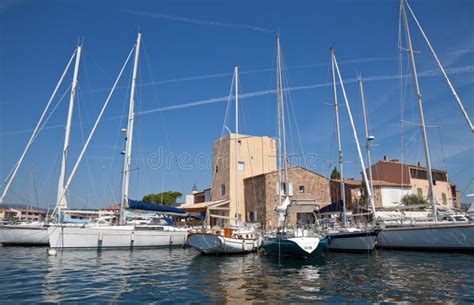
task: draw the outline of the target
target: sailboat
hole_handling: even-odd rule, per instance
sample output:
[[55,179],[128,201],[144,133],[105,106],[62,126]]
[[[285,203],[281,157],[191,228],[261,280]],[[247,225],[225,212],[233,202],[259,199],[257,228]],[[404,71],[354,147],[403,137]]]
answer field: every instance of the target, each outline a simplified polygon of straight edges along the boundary
[[[261,236],[257,231],[255,227],[246,226],[240,222],[238,215],[239,207],[239,171],[238,167],[239,153],[238,149],[239,133],[238,101],[239,95],[239,83],[238,66],[235,66],[234,71],[235,93],[235,134],[234,138],[235,144],[235,192],[236,216],[233,220],[237,223],[234,226],[220,230],[214,230],[202,232],[190,233],[187,240],[188,245],[205,254],[234,254],[254,252],[261,246]],[[207,217],[213,217],[208,213]]]
[[[421,131],[423,142],[428,183],[428,200],[432,208],[431,215],[431,220],[427,220],[419,222],[413,221],[406,223],[403,222],[392,224],[387,223],[377,239],[377,247],[389,249],[410,250],[449,251],[459,251],[474,252],[474,223],[458,223],[446,221],[439,221],[435,198],[433,192],[433,181],[429,147],[428,142],[421,95],[418,81],[416,65],[414,56],[405,6],[405,1],[401,0],[400,5],[400,12],[403,23],[406,39],[407,48],[412,74],[412,78],[415,90],[418,107]],[[410,6],[406,3],[408,8],[437,62],[457,102],[460,107],[471,130],[473,131],[472,124],[464,108],[449,79],[419,23]]]
[[[277,94],[278,126],[279,182],[280,189],[284,184],[284,192],[278,192],[279,204],[276,209],[278,217],[278,227],[276,232],[266,235],[263,240],[262,246],[266,253],[273,255],[286,257],[309,258],[317,255],[326,249],[326,237],[320,235],[313,230],[301,228],[294,230],[287,228],[288,215],[291,211],[292,204],[289,198],[288,167],[286,149],[286,140],[285,121],[282,80],[281,60],[280,39],[278,34],[276,39],[277,57]],[[282,166],[283,161],[283,166],[284,180],[281,182]]]
[[330,51],[332,71],[332,77],[336,125],[336,134],[338,146],[338,158],[340,177],[340,190],[342,205],[342,226],[336,229],[329,229],[325,231],[328,238],[328,243],[327,247],[329,251],[339,251],[362,252],[366,252],[374,250],[377,236],[381,229],[375,226],[367,228],[358,228],[350,225],[347,218],[345,196],[345,192],[341,138],[340,132],[339,119],[338,103],[336,85],[336,70],[338,76],[349,117],[353,133],[357,148],[359,159],[363,170],[364,182],[367,190],[369,203],[374,214],[375,210],[372,193],[372,189],[369,184],[365,170],[365,167],[350,107],[346,94],[343,82],[334,52],[334,50],[331,46]]
[[[0,198],[0,204],[2,203],[29,149],[35,140],[44,125],[44,119],[59,88],[74,58],[75,58],[75,65],[70,95],[69,108],[65,132],[65,136],[63,154],[59,187],[58,193],[63,189],[64,179],[66,164],[67,153],[69,145],[69,137],[76,90],[79,67],[81,55],[82,45],[78,45],[71,57],[50,98],[22,154],[10,174],[5,181],[2,195]],[[32,246],[47,246],[49,242],[46,222],[38,222],[34,223],[25,223],[0,225],[0,242],[5,246],[11,245]],[[67,208],[67,202],[65,196],[61,202],[61,208]]]
[[99,222],[83,225],[53,224],[48,227],[49,243],[51,248],[90,248],[94,249],[111,248],[125,248],[171,246],[181,246],[185,244],[187,235],[187,230],[183,228],[178,228],[168,223],[157,222],[144,225],[127,224],[126,209],[131,208],[145,210],[151,210],[165,214],[177,214],[185,216],[185,212],[177,208],[160,206],[136,201],[129,199],[129,176],[131,168],[131,158],[134,120],[135,85],[136,81],[142,33],[138,33],[136,42],[119,74],[87,139],[67,181],[60,192],[58,203],[53,214],[61,215],[62,199],[65,195],[80,162],[84,154],[114,90],[133,52],[135,53],[134,60],[130,98],[129,105],[128,124],[127,128],[123,130],[126,134],[125,139],[126,143],[124,159],[124,165],[122,181],[122,192],[120,210],[119,224],[115,225],[108,222]]

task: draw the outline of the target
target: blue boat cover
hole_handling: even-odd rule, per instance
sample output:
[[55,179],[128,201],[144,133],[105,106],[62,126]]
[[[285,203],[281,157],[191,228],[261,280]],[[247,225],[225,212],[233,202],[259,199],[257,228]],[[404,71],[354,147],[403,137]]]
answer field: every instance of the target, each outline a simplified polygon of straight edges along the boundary
[[128,204],[129,202],[129,209],[134,209],[138,210],[151,211],[163,213],[167,213],[180,214],[184,216],[188,214],[183,210],[175,207],[162,205],[151,203],[141,201],[131,200],[129,199]]
[[67,217],[66,218],[63,214],[61,218],[61,219],[63,223],[68,223],[85,224],[90,223],[90,220],[84,219],[78,219]]

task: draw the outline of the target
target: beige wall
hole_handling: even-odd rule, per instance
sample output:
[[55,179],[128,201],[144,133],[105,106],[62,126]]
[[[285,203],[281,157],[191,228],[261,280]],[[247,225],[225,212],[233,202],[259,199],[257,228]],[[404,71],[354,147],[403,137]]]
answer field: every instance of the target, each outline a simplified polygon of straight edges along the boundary
[[[449,182],[440,181],[436,181],[436,183],[433,187],[434,196],[438,206],[449,208],[451,209],[455,207],[453,203],[453,198]],[[411,178],[412,193],[416,195],[418,194],[418,188],[421,188],[423,197],[426,201],[428,194],[428,180],[424,180]],[[443,204],[442,195],[444,193],[446,197],[447,203],[446,205]]]
[[[211,200],[217,200],[230,199],[230,210],[227,216],[233,217],[236,215],[237,199],[238,199],[240,219],[245,222],[246,216],[244,186],[243,180],[249,177],[258,175],[276,170],[276,143],[274,139],[267,137],[259,137],[243,135],[229,134],[218,140],[213,143],[213,167],[212,169],[213,181],[211,189]],[[243,170],[237,170],[237,161],[244,162]],[[225,192],[222,196],[219,192],[222,184],[225,188]],[[238,154],[238,160],[236,160],[236,143]],[[216,173],[216,166],[219,167]]]

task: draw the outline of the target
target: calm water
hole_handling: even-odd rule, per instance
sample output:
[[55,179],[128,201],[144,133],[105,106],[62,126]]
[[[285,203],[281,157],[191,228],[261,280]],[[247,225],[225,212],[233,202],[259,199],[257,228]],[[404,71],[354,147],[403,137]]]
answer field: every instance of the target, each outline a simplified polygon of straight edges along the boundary
[[68,302],[123,303],[153,302],[158,303],[229,303],[233,304],[252,303],[366,303],[380,302],[429,303],[474,303],[474,256],[462,254],[442,254],[381,251],[373,254],[332,254],[310,261],[295,260],[278,262],[277,258],[261,256],[254,254],[242,256],[202,256],[192,249],[166,249],[123,251],[66,251],[56,257],[47,257],[45,248],[0,248],[0,303],[37,303],[41,302],[52,303]]

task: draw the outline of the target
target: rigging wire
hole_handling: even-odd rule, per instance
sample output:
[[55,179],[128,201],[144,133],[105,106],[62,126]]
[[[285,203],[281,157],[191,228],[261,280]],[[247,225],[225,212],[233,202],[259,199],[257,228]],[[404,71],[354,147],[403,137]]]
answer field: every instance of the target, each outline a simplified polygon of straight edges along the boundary
[[[179,157],[175,152],[174,146],[172,145],[167,128],[165,123],[164,116],[160,112],[160,122],[163,133],[165,138],[166,144],[172,152],[174,156],[173,160],[175,164],[176,170],[176,174],[181,185],[182,193],[186,193],[183,180],[182,174],[179,167],[177,158]],[[143,42],[143,51],[145,55],[145,59],[147,64],[147,68],[150,79],[152,83],[155,83],[151,72],[150,63],[147,51],[146,52],[145,42]],[[155,99],[157,107],[161,106],[160,105],[157,92],[156,85],[153,85],[153,92]]]
[[[215,177],[217,172],[219,161],[221,157],[221,150],[223,138],[225,132],[227,120],[228,120],[228,116],[230,109],[232,97],[232,93],[234,89],[235,81],[235,74],[232,78],[228,99],[227,105],[222,128],[221,133],[219,140],[218,151],[215,161],[212,162],[214,167],[212,170],[213,173],[211,181],[211,189],[215,188],[214,187]],[[229,135],[229,139],[230,141],[230,137]]]

